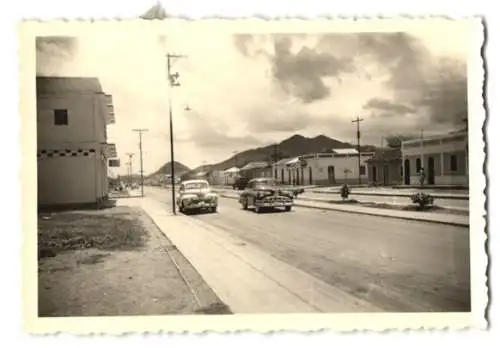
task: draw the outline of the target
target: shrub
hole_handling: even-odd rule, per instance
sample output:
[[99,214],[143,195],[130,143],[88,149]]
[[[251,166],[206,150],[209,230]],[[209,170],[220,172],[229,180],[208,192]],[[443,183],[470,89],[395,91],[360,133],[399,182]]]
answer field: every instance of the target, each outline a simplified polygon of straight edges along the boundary
[[433,205],[434,199],[431,195],[423,192],[419,192],[414,194],[410,196],[410,198],[413,203],[418,205],[419,210],[423,210],[428,206]]
[[342,198],[342,199],[346,200],[349,196],[350,192],[350,188],[345,184],[343,184],[340,189],[340,194]]

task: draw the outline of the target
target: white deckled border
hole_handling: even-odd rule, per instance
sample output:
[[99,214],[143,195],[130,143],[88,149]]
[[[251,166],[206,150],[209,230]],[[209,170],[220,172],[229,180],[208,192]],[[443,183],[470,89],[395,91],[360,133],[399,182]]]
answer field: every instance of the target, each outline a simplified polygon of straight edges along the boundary
[[23,248],[23,288],[25,327],[28,332],[41,334],[61,332],[80,334],[99,333],[120,334],[128,332],[204,332],[208,331],[225,332],[243,331],[266,332],[287,330],[300,331],[314,331],[324,329],[339,331],[429,329],[445,329],[486,328],[485,309],[488,302],[486,280],[487,255],[485,251],[485,174],[483,169],[485,158],[485,147],[482,128],[485,121],[485,113],[482,96],[484,73],[481,51],[484,40],[483,26],[479,18],[463,19],[464,25],[470,26],[471,36],[463,39],[471,46],[468,68],[469,112],[470,194],[470,216],[472,313],[368,314],[295,314],[277,315],[179,316],[58,318],[37,318],[37,282],[36,171],[35,40],[35,36],[66,36],[97,35],[104,30],[109,32],[119,30],[121,34],[130,36],[153,35],[166,35],[170,32],[181,32],[188,36],[194,36],[201,31],[215,35],[219,33],[239,33],[250,34],[281,33],[380,32],[411,31],[417,28],[422,29],[422,20],[427,24],[450,20],[445,18],[427,17],[412,19],[402,17],[389,19],[370,18],[352,19],[317,19],[313,20],[285,19],[270,21],[263,19],[242,19],[234,20],[209,19],[193,21],[181,19],[171,19],[167,21],[119,20],[87,21],[80,20],[28,21],[21,23],[19,30],[20,85],[21,143],[23,156],[21,161]]

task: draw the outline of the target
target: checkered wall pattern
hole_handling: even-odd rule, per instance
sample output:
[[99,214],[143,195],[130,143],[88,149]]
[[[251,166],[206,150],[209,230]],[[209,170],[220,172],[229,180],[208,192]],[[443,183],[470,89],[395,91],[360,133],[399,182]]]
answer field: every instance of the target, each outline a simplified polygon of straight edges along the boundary
[[90,149],[78,149],[74,150],[70,149],[43,149],[38,151],[37,154],[37,158],[45,158],[64,157],[68,157],[89,156],[94,155],[96,151],[96,150],[92,148]]

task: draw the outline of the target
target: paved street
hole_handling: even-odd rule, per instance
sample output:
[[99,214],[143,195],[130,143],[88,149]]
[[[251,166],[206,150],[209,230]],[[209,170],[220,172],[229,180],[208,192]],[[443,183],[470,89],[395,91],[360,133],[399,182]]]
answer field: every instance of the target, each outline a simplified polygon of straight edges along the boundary
[[[297,207],[289,213],[278,213],[257,214],[251,211],[243,211],[235,199],[219,198],[219,213],[195,215],[188,217],[202,222],[238,237],[276,258],[360,299],[371,303],[385,311],[409,312],[422,311],[466,311],[470,310],[469,291],[469,229],[438,224],[405,221],[396,219],[319,210]],[[146,195],[165,204],[165,209],[169,209],[171,192],[165,189],[146,187]]]

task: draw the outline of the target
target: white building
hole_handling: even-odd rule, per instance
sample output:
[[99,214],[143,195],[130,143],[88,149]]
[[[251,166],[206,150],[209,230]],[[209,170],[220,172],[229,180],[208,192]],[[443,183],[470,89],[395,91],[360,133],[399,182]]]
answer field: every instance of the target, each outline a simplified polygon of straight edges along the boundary
[[373,156],[373,153],[361,153],[361,170],[359,176],[358,163],[358,152],[354,149],[335,149],[330,153],[320,153],[304,155],[294,158],[280,160],[273,165],[273,174],[275,179],[280,183],[294,185],[339,185],[343,183],[352,184],[357,184],[360,176],[362,184],[367,182],[368,177],[366,167],[366,161]]
[[239,175],[240,169],[236,167],[232,167],[224,171],[224,177],[225,185],[230,185],[234,184],[236,179]]
[[[113,109],[112,98],[104,93],[97,78],[51,77],[37,77],[37,131],[38,205],[45,205],[100,203],[108,194],[108,159],[117,157],[115,145],[107,143],[107,125],[115,122]],[[112,166],[119,165],[119,161],[113,161]]]
[[433,185],[468,186],[468,131],[458,132],[435,136],[418,138],[402,142],[403,182],[406,185],[416,185],[420,184],[420,179],[419,170],[423,167],[425,175],[425,185]]

